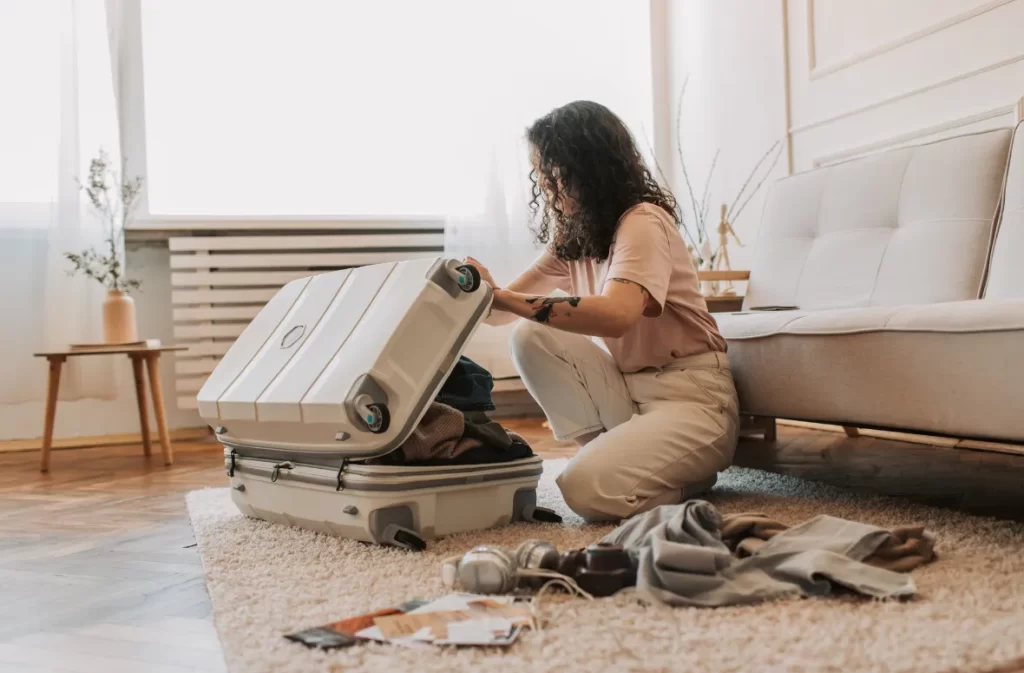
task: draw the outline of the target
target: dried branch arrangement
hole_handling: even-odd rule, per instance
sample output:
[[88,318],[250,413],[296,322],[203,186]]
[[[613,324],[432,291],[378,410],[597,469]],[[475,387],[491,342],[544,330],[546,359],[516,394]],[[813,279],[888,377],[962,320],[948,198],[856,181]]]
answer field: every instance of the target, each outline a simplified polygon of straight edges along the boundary
[[79,182],[79,187],[86,195],[91,206],[102,219],[106,228],[106,236],[102,249],[90,248],[77,252],[66,252],[63,256],[73,264],[69,274],[79,273],[100,283],[111,290],[126,291],[140,288],[140,281],[126,278],[123,257],[124,232],[139,198],[143,182],[141,176],[122,180],[118,172],[112,168],[109,156],[101,150],[98,157],[90,162],[89,174],[85,183]]
[[[677,101],[675,115],[676,139],[676,151],[687,194],[679,199],[683,221],[682,232],[697,268],[711,268],[721,248],[713,250],[711,236],[717,229],[718,219],[710,219],[711,229],[709,234],[709,215],[711,203],[710,187],[721,150],[715,152],[699,199],[684,156],[681,128],[683,119],[683,103],[689,80],[688,76],[684,81]],[[785,147],[780,138],[770,146],[755,164],[740,189],[726,208],[723,220],[733,225],[742,214],[751,200],[759,191],[777,166]],[[664,176],[659,165],[658,170],[664,181]]]

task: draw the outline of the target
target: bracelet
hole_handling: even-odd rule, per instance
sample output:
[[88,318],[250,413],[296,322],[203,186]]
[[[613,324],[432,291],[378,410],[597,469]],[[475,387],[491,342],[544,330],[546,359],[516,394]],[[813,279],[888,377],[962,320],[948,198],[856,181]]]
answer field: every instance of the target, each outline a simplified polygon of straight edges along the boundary
[[502,288],[492,288],[492,300],[490,305],[488,309],[487,315],[485,316],[485,320],[490,318],[494,310],[495,297],[495,293],[499,292]]

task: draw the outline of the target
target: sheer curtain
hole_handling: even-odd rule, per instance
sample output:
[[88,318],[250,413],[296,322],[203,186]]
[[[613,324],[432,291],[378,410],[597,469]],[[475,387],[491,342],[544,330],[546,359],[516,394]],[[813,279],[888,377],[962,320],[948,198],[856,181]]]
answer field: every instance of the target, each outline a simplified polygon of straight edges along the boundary
[[[530,216],[527,206],[530,196],[528,147],[524,138],[526,127],[535,119],[560,105],[582,98],[605,104],[626,122],[650,162],[653,151],[649,150],[653,113],[649,3],[614,0],[518,0],[514,3],[478,3],[503,30],[486,32],[464,64],[463,80],[473,84],[462,105],[466,111],[459,141],[453,149],[461,160],[451,179],[462,188],[446,219],[445,247],[447,256],[475,256],[488,266],[499,283],[509,282],[531,262],[539,251],[529,229]],[[509,328],[482,327],[466,353],[490,369],[496,377],[516,376],[506,346]]]
[[[105,4],[91,0],[36,0],[0,3],[0,88],[5,94],[5,103],[0,109],[0,262],[5,284],[0,297],[0,344],[5,352],[0,361],[0,403],[9,404],[39,400],[45,395],[45,371],[32,352],[102,339],[101,304],[105,290],[94,281],[68,275],[63,253],[95,245],[103,239],[104,226],[87,208],[78,188],[77,177],[86,174],[88,163],[102,148],[119,163],[117,124]],[[77,358],[69,361],[62,372],[61,395],[63,399],[93,398],[110,399],[116,395],[114,367],[109,358]]]

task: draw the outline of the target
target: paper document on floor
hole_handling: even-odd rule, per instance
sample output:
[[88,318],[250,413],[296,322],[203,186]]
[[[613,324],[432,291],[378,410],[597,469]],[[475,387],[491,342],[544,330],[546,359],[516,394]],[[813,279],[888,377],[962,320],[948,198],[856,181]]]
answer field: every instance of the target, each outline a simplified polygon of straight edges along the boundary
[[515,641],[522,629],[533,626],[533,612],[530,604],[508,596],[484,596],[472,594],[450,594],[403,614],[382,615],[373,619],[374,625],[358,632],[355,637],[395,644],[429,643],[439,645],[505,646]]
[[403,614],[428,603],[422,600],[413,600],[393,608],[389,608],[347,618],[318,627],[303,630],[285,635],[287,639],[304,644],[308,647],[326,650],[348,647],[364,641],[356,636],[357,632],[373,626],[375,618],[391,615]]

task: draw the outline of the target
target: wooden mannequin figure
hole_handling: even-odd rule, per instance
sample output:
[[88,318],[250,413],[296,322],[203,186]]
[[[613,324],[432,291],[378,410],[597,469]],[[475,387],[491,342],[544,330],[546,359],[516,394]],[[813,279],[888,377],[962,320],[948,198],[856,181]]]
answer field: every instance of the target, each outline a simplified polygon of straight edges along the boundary
[[[717,228],[719,236],[719,246],[714,258],[713,269],[727,271],[731,270],[731,266],[728,253],[728,241],[730,234],[735,240],[737,245],[744,247],[738,236],[727,219],[727,206],[722,203],[721,210],[721,217],[720,222]],[[721,292],[721,296],[730,296],[735,294],[735,289],[731,280],[726,282],[726,286]]]

